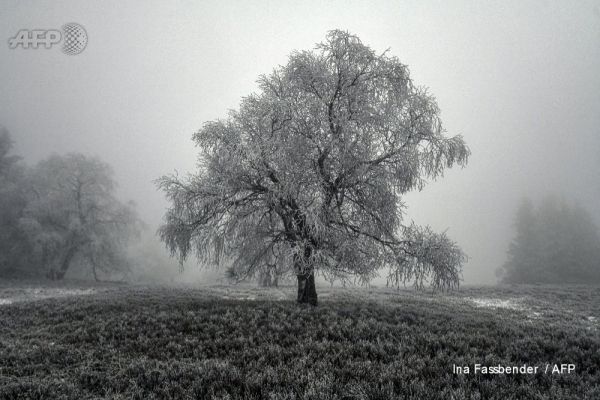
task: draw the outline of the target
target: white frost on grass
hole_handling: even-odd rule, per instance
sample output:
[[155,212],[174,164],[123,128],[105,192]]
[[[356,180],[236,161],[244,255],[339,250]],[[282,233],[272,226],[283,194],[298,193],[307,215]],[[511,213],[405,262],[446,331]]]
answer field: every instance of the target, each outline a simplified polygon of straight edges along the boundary
[[96,290],[92,288],[82,289],[51,288],[27,288],[23,291],[33,297],[41,297],[39,296],[48,297],[57,297],[77,295],[85,295],[92,294],[96,292]]
[[539,322],[544,315],[544,314],[538,311],[533,311],[531,307],[524,303],[525,299],[521,298],[505,299],[482,297],[467,297],[468,300],[475,304],[476,307],[495,308],[508,310],[525,312],[527,318],[526,322]]
[[596,331],[598,330],[598,321],[596,317],[594,316],[588,316],[586,319],[589,324],[589,326],[587,326],[587,330]]
[[280,301],[286,300],[290,298],[285,291],[278,287],[266,288],[260,288],[239,286],[241,287],[234,287],[215,290],[213,292],[218,295],[221,299],[228,300],[252,301],[257,300]]
[[0,305],[8,305],[18,301],[31,301],[55,298],[84,295],[90,295],[98,292],[93,288],[80,289],[66,288],[49,288],[35,287],[33,288],[24,288],[20,289],[14,293],[11,293],[12,296],[0,299]]
[[524,308],[517,300],[511,299],[487,298],[467,298],[472,302],[478,307],[494,308],[498,308],[516,310],[523,310]]
[[480,307],[502,309],[524,312],[526,313],[527,321],[530,322],[539,321],[543,316],[542,312],[533,311],[532,308],[523,303],[523,299],[480,298],[466,298],[476,305],[474,306]]
[[24,288],[25,296],[35,300],[40,299],[74,296],[83,295],[90,295],[96,293],[96,290],[92,288],[82,289],[51,288],[29,288],[25,289]]
[[225,295],[222,295],[221,298],[227,300],[231,299],[232,300],[256,300],[256,297],[254,296],[232,295],[234,296]]

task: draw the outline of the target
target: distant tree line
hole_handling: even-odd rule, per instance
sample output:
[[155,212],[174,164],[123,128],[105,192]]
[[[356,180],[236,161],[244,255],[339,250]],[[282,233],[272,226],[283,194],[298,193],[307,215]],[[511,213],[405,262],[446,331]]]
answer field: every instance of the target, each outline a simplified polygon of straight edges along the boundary
[[29,167],[17,156],[11,154],[12,144],[11,137],[5,128],[0,133],[0,277],[46,277],[53,280],[60,280],[75,266],[86,269],[97,281],[118,271],[126,271],[128,262],[126,252],[129,240],[140,233],[141,223],[132,204],[124,204],[115,198],[115,183],[111,167],[100,159],[79,154],[53,155]]
[[563,200],[559,200],[554,197],[547,197],[536,208],[530,199],[524,199],[517,211],[515,223],[516,235],[509,248],[507,262],[499,271],[501,280],[507,283],[600,283],[600,240],[597,228],[591,215],[579,205],[570,205]]

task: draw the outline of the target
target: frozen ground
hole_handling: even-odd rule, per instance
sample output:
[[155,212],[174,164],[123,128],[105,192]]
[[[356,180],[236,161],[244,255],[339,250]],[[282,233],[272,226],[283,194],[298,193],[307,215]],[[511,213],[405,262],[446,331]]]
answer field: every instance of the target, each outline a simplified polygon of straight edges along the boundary
[[113,284],[89,283],[91,282],[77,281],[54,282],[44,281],[31,281],[27,282],[13,281],[4,281],[0,280],[0,306],[7,305],[15,303],[36,301],[57,298],[62,298],[78,296],[87,296],[114,290],[119,287]]
[[81,289],[50,288],[49,288],[38,287],[36,288],[26,288],[16,291],[12,291],[2,295],[6,295],[7,297],[0,298],[0,305],[11,304],[20,301],[32,301],[52,298],[73,296],[88,295],[97,293],[98,290],[93,288]]
[[466,298],[479,307],[483,307],[500,308],[516,310],[522,310],[523,306],[520,303],[520,299],[509,299],[487,298]]
[[[395,303],[401,305],[403,299],[462,308],[473,308],[485,313],[492,312],[508,318],[516,317],[535,324],[567,317],[577,317],[580,322],[590,330],[599,328],[600,306],[597,301],[592,300],[600,297],[600,287],[565,287],[541,286],[532,286],[464,287],[457,291],[445,293],[434,293],[430,291],[417,292],[407,287],[399,290],[383,287],[352,287],[348,288],[320,286],[318,292],[320,301],[360,300],[385,304]],[[16,303],[82,296],[110,296],[110,292],[144,291],[153,287],[146,285],[130,285],[76,281],[53,282],[43,281],[32,282],[0,281],[0,307]],[[266,301],[285,302],[294,300],[296,288],[291,285],[282,286],[278,288],[260,288],[253,284],[242,284],[238,285],[182,285],[174,286],[168,290],[189,292],[190,295],[202,294],[227,300],[246,301]]]
[[[80,282],[0,283],[0,398],[63,398],[67,399],[128,398],[331,399],[335,398],[488,399],[552,398],[557,400],[600,399],[600,328],[600,287],[534,286],[468,287],[449,293],[417,292],[411,289],[318,287],[320,305],[316,308],[294,304],[296,288],[290,285],[271,289],[259,288],[252,284],[232,286],[220,285],[161,287],[156,286],[91,284]],[[452,373],[453,364],[471,365],[482,362],[506,365],[530,364],[543,367],[547,363],[575,363],[578,372],[563,376],[531,375],[482,379]]]

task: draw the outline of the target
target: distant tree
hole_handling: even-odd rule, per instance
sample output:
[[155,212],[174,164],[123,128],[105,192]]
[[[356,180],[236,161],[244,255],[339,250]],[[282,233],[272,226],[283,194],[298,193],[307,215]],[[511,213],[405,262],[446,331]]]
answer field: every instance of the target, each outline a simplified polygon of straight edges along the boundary
[[565,202],[550,196],[544,199],[536,211],[530,200],[525,200],[518,209],[515,224],[517,233],[508,250],[508,258],[502,270],[501,278],[504,282],[515,283],[600,283],[600,238],[592,217],[580,205],[570,206]]
[[565,225],[567,229],[563,235],[571,239],[569,249],[565,253],[572,267],[570,274],[570,281],[586,283],[600,283],[600,238],[597,226],[594,223],[594,219],[587,210],[578,204],[568,209],[567,217],[568,221]]
[[28,189],[28,202],[20,225],[27,234],[36,251],[39,263],[47,268],[47,277],[53,280],[62,279],[74,263],[90,265],[95,279],[99,280],[99,272],[109,273],[125,269],[127,264],[125,252],[128,241],[139,232],[140,222],[131,204],[124,205],[114,197],[115,184],[110,166],[99,159],[78,154],[69,154],[64,156],[54,155],[40,162],[31,170]]
[[533,282],[539,279],[540,271],[538,271],[540,255],[540,245],[537,233],[538,229],[537,224],[538,223],[536,213],[533,204],[529,198],[524,198],[519,207],[516,216],[514,224],[516,231],[516,236],[509,246],[507,263],[503,266],[505,276],[503,279],[509,282],[520,282],[524,283]]
[[272,264],[265,264],[260,268],[258,272],[258,276],[259,284],[264,287],[278,287],[281,282],[287,275],[287,270],[284,265],[279,265],[274,263]]
[[10,154],[13,146],[13,142],[9,132],[5,127],[0,127],[0,174],[5,180],[10,174],[18,165],[20,161],[20,157]]
[[255,278],[259,286],[264,287],[278,287],[280,283],[289,279],[290,275],[290,270],[286,265],[278,264],[276,259],[272,258],[265,258],[261,264],[255,268],[247,269],[236,268],[231,262],[228,263],[221,260],[217,261],[217,263],[225,263],[230,264],[226,271],[225,276],[229,282],[237,283],[250,280]]
[[313,51],[294,52],[286,65],[259,79],[259,92],[243,98],[238,111],[231,111],[227,119],[208,122],[192,137],[200,150],[199,171],[184,180],[172,175],[158,180],[172,205],[159,232],[171,252],[184,260],[194,248],[197,256],[205,260],[233,260],[231,268],[237,274],[254,274],[267,264],[277,264],[296,274],[298,285],[298,302],[316,304],[315,272],[335,274],[341,277],[355,275],[368,282],[383,267],[390,267],[389,281],[395,285],[413,281],[418,288],[430,281],[434,287],[444,288],[458,285],[465,254],[443,234],[437,234],[426,228],[403,224],[402,194],[423,187],[427,178],[434,179],[454,164],[465,165],[470,152],[460,136],[445,137],[437,104],[427,90],[414,85],[405,66],[394,57],[376,53],[351,34],[335,30]]
[[21,277],[35,273],[30,267],[29,259],[30,249],[23,233],[19,228],[19,221],[23,214],[25,206],[25,194],[23,187],[25,172],[25,166],[21,161],[19,157],[11,154],[12,146],[12,140],[6,128],[0,128],[0,277]]

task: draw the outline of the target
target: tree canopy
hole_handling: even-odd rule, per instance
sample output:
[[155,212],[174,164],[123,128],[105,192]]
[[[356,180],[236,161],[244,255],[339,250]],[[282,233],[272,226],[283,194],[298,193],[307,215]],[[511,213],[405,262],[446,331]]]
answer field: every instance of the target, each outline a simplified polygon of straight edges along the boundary
[[298,276],[299,301],[316,304],[314,272],[339,279],[357,277],[368,282],[383,267],[389,267],[389,282],[395,284],[411,282],[420,287],[430,281],[434,287],[445,288],[459,285],[461,267],[467,257],[446,235],[405,222],[402,196],[409,191],[422,188],[427,180],[440,177],[446,168],[466,164],[469,152],[461,136],[447,137],[443,129],[436,100],[426,89],[413,84],[407,67],[394,56],[376,53],[350,33],[334,30],[313,51],[294,51],[286,64],[259,78],[257,92],[243,98],[238,110],[231,111],[226,119],[207,122],[193,137],[200,153],[197,173],[182,178],[176,175],[162,177],[158,182],[171,204],[159,233],[172,253],[184,259],[193,251],[205,262],[229,262],[235,276],[248,277],[267,264],[283,265]]

